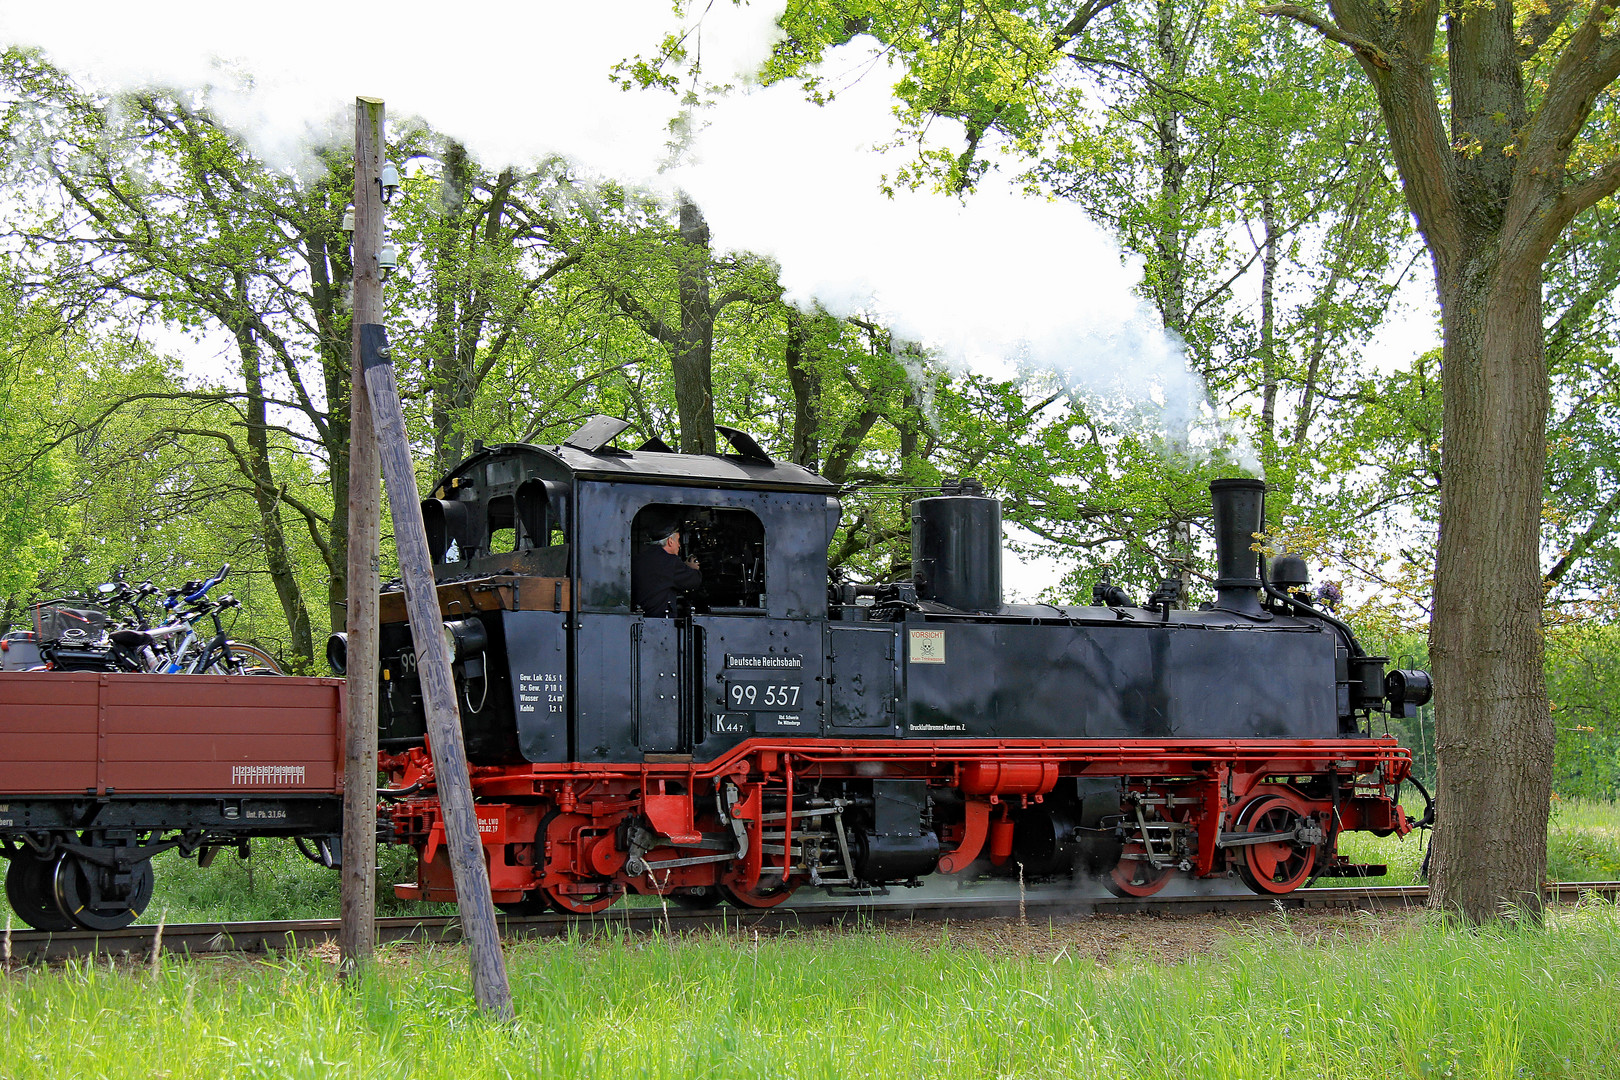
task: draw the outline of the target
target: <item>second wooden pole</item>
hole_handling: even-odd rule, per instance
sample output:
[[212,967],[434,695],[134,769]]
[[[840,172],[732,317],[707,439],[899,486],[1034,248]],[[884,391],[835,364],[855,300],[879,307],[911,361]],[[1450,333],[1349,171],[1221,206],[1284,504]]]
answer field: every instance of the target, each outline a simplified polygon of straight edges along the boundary
[[513,1007],[477,821],[448,646],[446,642],[404,418],[384,328],[376,323],[361,326],[362,364],[394,527],[394,534],[417,662],[437,793],[465,939],[469,942],[474,994],[481,1008],[505,1020],[513,1016]]

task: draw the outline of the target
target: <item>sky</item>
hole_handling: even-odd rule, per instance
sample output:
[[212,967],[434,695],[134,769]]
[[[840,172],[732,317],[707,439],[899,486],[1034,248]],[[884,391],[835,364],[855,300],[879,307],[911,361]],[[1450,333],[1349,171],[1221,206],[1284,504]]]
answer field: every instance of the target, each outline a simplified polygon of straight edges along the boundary
[[[31,5],[0,2],[0,40],[38,45],[58,66],[105,87],[157,84],[210,89],[212,107],[268,160],[289,168],[310,168],[307,146],[351,139],[354,97],[383,97],[392,117],[414,114],[459,139],[491,167],[562,153],[593,172],[662,192],[684,189],[705,209],[716,248],[757,251],[777,259],[790,300],[818,302],[836,314],[869,311],[958,366],[1004,375],[1018,362],[1051,368],[1084,389],[1163,403],[1167,423],[1180,426],[1198,417],[1204,390],[1149,307],[1132,293],[1142,269],[1072,203],[1029,197],[995,174],[965,202],[916,191],[886,198],[880,185],[916,148],[883,154],[894,133],[893,73],[866,38],[832,52],[823,68],[836,99],[826,108],[808,104],[794,86],[751,87],[749,76],[777,37],[778,2],[700,5],[701,24],[680,26],[667,0],[492,0],[450,19],[442,6],[412,2],[376,7],[288,0],[272,7],[162,0],[138,5],[97,0]],[[740,89],[706,112],[687,158],[671,166],[671,96],[625,89],[608,78],[616,62],[651,52],[671,32],[683,33],[711,81],[735,81]],[[1422,311],[1386,330],[1376,348],[1392,368],[1432,345],[1432,317]],[[1008,564],[1009,593],[1030,597],[1051,574]],[[930,127],[932,140],[959,146],[960,128],[943,121]],[[189,345],[208,363],[209,344]]]

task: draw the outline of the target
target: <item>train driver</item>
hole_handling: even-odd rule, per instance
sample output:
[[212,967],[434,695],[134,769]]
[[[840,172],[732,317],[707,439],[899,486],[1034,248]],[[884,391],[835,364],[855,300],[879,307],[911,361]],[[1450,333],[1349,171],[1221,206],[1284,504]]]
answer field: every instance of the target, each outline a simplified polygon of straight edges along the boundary
[[681,522],[677,518],[655,523],[652,542],[640,545],[632,557],[632,605],[651,617],[674,617],[678,595],[697,589],[703,581],[698,562],[694,557],[684,561],[679,557]]

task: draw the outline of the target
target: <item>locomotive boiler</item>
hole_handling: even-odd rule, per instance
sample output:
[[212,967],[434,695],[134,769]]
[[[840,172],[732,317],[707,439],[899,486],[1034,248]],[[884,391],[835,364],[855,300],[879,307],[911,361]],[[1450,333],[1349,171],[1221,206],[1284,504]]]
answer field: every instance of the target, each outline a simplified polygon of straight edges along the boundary
[[[841,513],[836,486],[802,467],[774,460],[743,432],[721,427],[726,453],[681,455],[654,440],[631,452],[613,445],[626,423],[598,416],[557,446],[511,444],[481,448],[445,477],[422,505],[444,622],[424,631],[447,635],[494,901],[508,911],[599,911],[629,892],[666,895],[682,905],[774,906],[804,886],[865,895],[943,875],[1063,879],[1092,874],[1118,895],[1150,896],[1175,877],[1238,877],[1259,893],[1286,894],[1319,876],[1359,873],[1335,848],[1344,830],[1404,833],[1414,825],[1398,800],[1411,758],[1393,739],[1372,735],[1373,713],[1408,710],[1428,699],[1424,672],[1385,672],[1345,625],[1308,601],[1302,561],[1279,557],[1268,571],[1252,542],[1262,523],[1263,482],[1222,479],[1211,484],[1218,567],[1214,601],[1188,611],[1169,584],[1138,604],[1115,587],[1100,587],[1090,606],[1016,605],[1002,602],[1000,503],[966,480],[912,504],[912,580],[870,585],[829,584],[827,552]],[[395,887],[402,897],[449,901],[454,895],[416,671],[414,635],[399,592],[384,592],[378,724],[392,838],[418,850],[417,880]],[[676,527],[705,580],[674,618],[637,611],[630,572],[637,546],[661,541]]]

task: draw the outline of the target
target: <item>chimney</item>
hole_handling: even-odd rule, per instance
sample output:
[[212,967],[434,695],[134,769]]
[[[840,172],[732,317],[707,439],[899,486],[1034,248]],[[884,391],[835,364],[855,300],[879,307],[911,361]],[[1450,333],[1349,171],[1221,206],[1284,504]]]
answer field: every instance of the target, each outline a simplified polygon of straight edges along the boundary
[[1215,582],[1218,608],[1245,614],[1258,615],[1263,613],[1258,593],[1261,587],[1259,572],[1259,553],[1252,549],[1255,543],[1254,534],[1262,530],[1265,483],[1260,480],[1244,478],[1226,478],[1212,481],[1210,487],[1213,503],[1213,521],[1216,546],[1217,578]]

